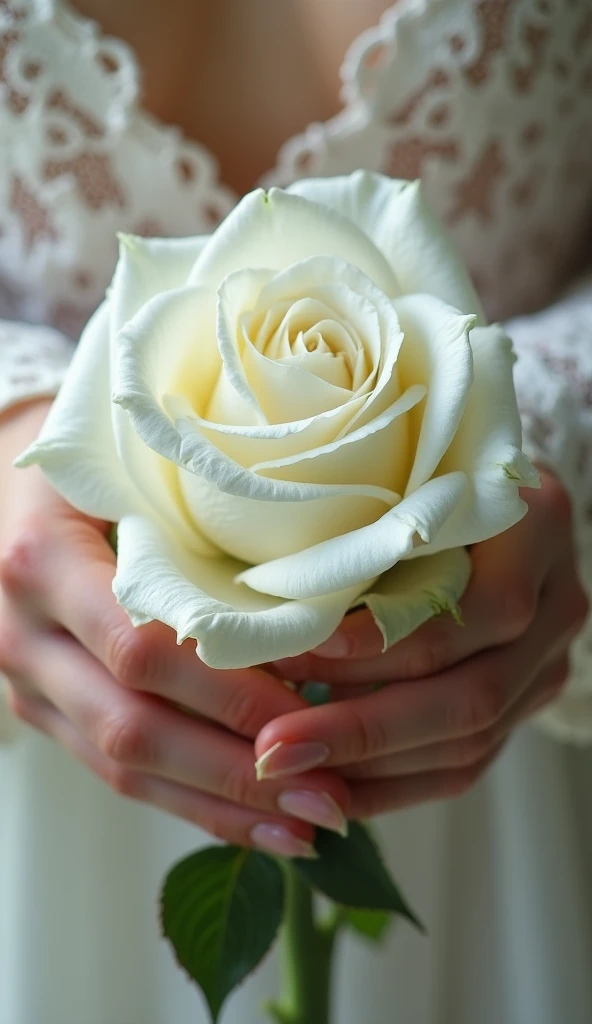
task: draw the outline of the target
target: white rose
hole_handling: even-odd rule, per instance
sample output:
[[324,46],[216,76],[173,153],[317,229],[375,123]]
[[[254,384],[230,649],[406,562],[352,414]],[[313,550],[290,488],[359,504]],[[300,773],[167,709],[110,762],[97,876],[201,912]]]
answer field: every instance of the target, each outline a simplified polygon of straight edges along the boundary
[[464,547],[509,529],[526,511],[517,486],[536,485],[537,476],[521,451],[521,431],[512,379],[512,347],[500,326],[484,327],[478,300],[466,274],[437,221],[425,207],[418,186],[365,172],[346,177],[303,181],[287,189],[249,193],[211,237],[155,241],[125,237],[109,296],[87,325],[66,380],[37,442],[19,459],[19,465],[39,464],[55,487],[79,510],[119,524],[115,595],[137,625],[159,618],[177,631],[179,640],[197,638],[199,656],[209,665],[224,668],[246,666],[304,652],[329,637],[351,605],[368,604],[389,646],[442,608],[452,608],[469,580],[469,560]]

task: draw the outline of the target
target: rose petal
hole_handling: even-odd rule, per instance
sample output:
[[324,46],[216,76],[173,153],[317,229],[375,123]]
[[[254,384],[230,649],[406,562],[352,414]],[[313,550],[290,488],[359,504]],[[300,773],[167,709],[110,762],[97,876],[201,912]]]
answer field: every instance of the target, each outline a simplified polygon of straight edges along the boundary
[[[377,366],[381,356],[380,338],[376,337],[375,331],[368,323],[368,304],[360,304],[352,306],[344,289],[366,300],[376,312],[384,313],[385,307],[392,308],[390,301],[370,279],[357,267],[335,256],[316,255],[301,261],[276,274],[261,292],[254,314],[260,316],[276,305],[292,303],[304,297],[314,295],[318,298],[325,295],[328,305],[337,315],[341,312],[345,320],[355,327],[365,350],[370,371]],[[331,289],[338,285],[340,289],[337,294]],[[345,296],[345,307],[343,307],[340,296]]]
[[424,398],[427,389],[421,385],[415,385],[409,389],[381,415],[341,438],[316,449],[310,449],[302,453],[251,465],[252,471],[277,479],[316,483],[336,484],[343,483],[380,485],[400,493],[404,487],[409,471],[409,420],[407,413]]
[[119,258],[109,292],[112,319],[111,324],[114,338],[119,330],[149,300],[165,291],[185,287],[192,268],[208,240],[209,236],[168,239],[155,238],[151,239],[120,233],[119,238]]
[[412,552],[417,536],[427,545],[435,538],[461,500],[468,481],[464,473],[451,473],[428,482],[372,524],[294,554],[252,567],[240,573],[236,579],[263,593],[300,599],[329,593],[334,590],[345,588],[380,575]]
[[150,446],[156,446],[159,454],[179,467],[179,485],[193,521],[203,534],[230,553],[247,561],[268,560],[286,552],[286,543],[305,547],[317,541],[371,522],[380,516],[385,504],[390,508],[400,497],[386,488],[363,485],[316,485],[278,481],[264,478],[239,465],[214,446],[196,427],[195,419],[171,422],[148,388],[141,394],[118,394],[117,399],[124,403],[137,434]]
[[[454,439],[440,465],[439,472],[463,471],[467,474],[468,486],[458,507],[429,548],[430,552],[486,540],[513,526],[526,514],[527,505],[519,496],[519,487],[535,487],[539,485],[539,476],[520,450],[521,428],[512,376],[514,358],[511,343],[500,324],[484,328],[476,328],[471,332],[474,378],[463,417]],[[413,551],[413,557],[428,552],[419,550]]]
[[289,186],[289,193],[332,208],[364,231],[382,252],[393,269],[403,294],[418,292],[432,294],[463,312],[476,314],[480,324],[486,323],[480,302],[463,264],[442,226],[423,199],[420,183],[396,180],[368,171],[357,171],[351,175],[326,179],[306,179]]
[[215,423],[198,416],[187,400],[176,396],[165,396],[163,404],[171,419],[187,421],[225,454],[242,466],[247,467],[274,457],[288,456],[318,448],[332,441],[341,431],[364,401],[364,397],[354,400],[346,406],[341,406],[320,415],[286,423],[246,426],[241,424]]
[[273,187],[268,193],[260,188],[243,198],[211,237],[198,259],[190,275],[190,283],[216,288],[230,273],[248,267],[269,267],[280,270],[316,254],[332,254],[356,266],[390,297],[401,293],[388,262],[368,235],[351,221],[326,205],[320,205]]
[[208,559],[190,554],[154,523],[142,517],[128,516],[118,526],[118,562],[113,587],[116,598],[137,626],[158,619],[176,630],[179,644],[190,636],[198,640],[197,655],[209,666],[220,669],[243,668],[301,654],[327,639],[336,629],[348,608],[361,591],[359,587],[308,601],[281,601],[258,594],[234,582],[239,564],[229,559]]
[[245,311],[253,309],[265,284],[273,275],[273,271],[245,269],[229,275],[221,284],[217,292],[217,307],[216,328],[217,342],[223,368],[211,399],[205,411],[207,418],[219,422],[253,424],[266,423],[267,419],[262,409],[256,392],[248,379],[243,362],[245,344],[240,325],[241,318]]
[[127,514],[146,510],[145,502],[132,483],[118,457],[111,420],[109,346],[110,304],[106,300],[91,318],[83,332],[62,387],[50,410],[37,439],[14,463],[21,468],[37,463],[57,490],[76,508],[98,519],[116,521]]
[[447,612],[457,616],[457,603],[463,594],[469,581],[472,567],[471,560],[465,548],[455,548],[438,554],[418,559],[401,561],[381,576],[368,592],[364,594],[354,603],[367,605],[384,639],[384,650],[408,636],[435,615]]
[[187,508],[201,531],[224,551],[246,562],[254,563],[263,562],[297,552],[328,539],[374,522],[384,513],[386,495],[389,508],[399,497],[389,491],[362,485],[350,486],[350,493],[344,494],[345,486],[319,486],[316,490],[319,496],[311,499],[301,497],[313,491],[314,485],[291,484],[254,477],[266,485],[273,484],[293,489],[294,501],[259,500],[226,492],[201,476],[180,470],[180,484]]
[[427,295],[411,295],[395,301],[395,308],[404,336],[398,362],[400,379],[408,385],[418,383],[427,386],[426,405],[417,413],[421,415],[419,435],[414,438],[415,455],[405,494],[413,492],[433,475],[454,437],[466,405],[473,378],[472,355],[468,332],[474,324],[475,317],[460,314],[440,300]]
[[[213,554],[214,548],[199,533],[185,512],[176,467],[172,465],[159,440],[171,425],[162,408],[162,395],[171,390],[187,398],[198,409],[206,404],[220,369],[220,358],[215,338],[215,303],[213,295],[197,288],[185,288],[164,293],[148,301],[119,332],[113,385],[114,429],[119,455],[130,477],[149,502],[192,548],[203,554]],[[143,434],[135,427],[139,419],[143,425]]]

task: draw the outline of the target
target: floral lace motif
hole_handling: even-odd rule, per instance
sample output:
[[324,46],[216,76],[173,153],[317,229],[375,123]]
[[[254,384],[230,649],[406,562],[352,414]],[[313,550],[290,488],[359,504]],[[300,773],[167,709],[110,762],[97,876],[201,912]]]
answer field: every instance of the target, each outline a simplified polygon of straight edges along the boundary
[[[285,184],[305,176],[343,174],[362,167],[404,177],[421,177],[430,202],[447,224],[470,267],[491,317],[527,314],[551,301],[578,266],[592,227],[592,15],[590,0],[399,0],[351,48],[342,67],[344,110],[336,117],[286,142],[264,184]],[[56,390],[82,326],[101,300],[113,270],[116,232],[181,235],[209,232],[239,198],[219,181],[215,161],[203,147],[185,139],[177,129],[161,125],[141,109],[138,66],[131,50],[57,0],[0,0],[0,317],[54,327],[54,331],[5,323],[0,330],[0,406]],[[591,423],[587,393],[592,391],[592,298],[583,294],[542,314],[513,322],[519,354],[518,381],[532,451],[560,467],[580,509],[590,508]],[[577,512],[582,552],[589,547],[592,567],[592,516]],[[585,672],[577,667],[571,707],[580,709],[585,686]],[[584,569],[592,591],[592,570]]]
[[348,172],[361,165],[399,177],[422,178],[428,198],[454,236],[469,265],[489,315],[500,318],[541,308],[575,272],[592,229],[592,14],[590,0],[401,0],[385,13],[380,25],[366,32],[350,50],[343,69],[345,110],[325,125],[316,125],[284,146],[268,182],[286,183],[304,175],[327,175]]
[[0,379],[0,412],[22,400],[37,397],[55,395],[72,356],[73,343],[53,328],[0,320],[0,365],[2,372]]
[[[525,448],[531,459],[550,468],[562,481],[571,495],[580,574],[588,595],[592,597],[592,274],[563,299],[539,314],[514,319],[507,324],[519,355],[515,371],[525,435]],[[539,716],[540,724],[556,735],[589,742],[592,732],[592,616],[572,647],[570,684],[563,696]]]

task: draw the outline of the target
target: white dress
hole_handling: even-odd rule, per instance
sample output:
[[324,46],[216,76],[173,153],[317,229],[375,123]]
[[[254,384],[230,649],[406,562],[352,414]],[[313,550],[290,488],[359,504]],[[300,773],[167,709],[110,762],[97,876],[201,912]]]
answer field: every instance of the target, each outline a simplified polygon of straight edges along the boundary
[[[465,254],[491,317],[509,318],[518,353],[517,382],[529,452],[559,472],[573,496],[583,579],[592,593],[592,282],[584,278],[559,300],[560,289],[575,279],[592,236],[592,12],[591,0],[400,0],[351,49],[344,62],[343,113],[287,142],[264,182],[283,184],[302,176],[338,174],[362,167],[423,179],[427,193]],[[347,939],[340,960],[336,1020],[341,1024],[587,1024],[592,1020],[592,749],[583,744],[592,737],[592,633],[585,629],[574,650],[572,681],[559,702],[539,718],[547,734],[530,726],[519,731],[484,780],[462,799],[388,816],[379,823],[391,868],[430,927],[426,940],[401,923],[379,955]],[[70,357],[73,343],[109,281],[115,258],[115,230],[167,235],[201,233],[217,223],[238,197],[219,182],[215,162],[205,150],[141,111],[136,63],[129,49],[55,0],[0,0],[0,316],[0,409],[28,396],[55,393]],[[0,1024],[206,1024],[202,1003],[158,936],[156,897],[161,877],[172,862],[208,839],[177,819],[117,797],[49,740],[23,727],[0,751]],[[229,1002],[225,1024],[256,1024],[276,974],[273,958]]]

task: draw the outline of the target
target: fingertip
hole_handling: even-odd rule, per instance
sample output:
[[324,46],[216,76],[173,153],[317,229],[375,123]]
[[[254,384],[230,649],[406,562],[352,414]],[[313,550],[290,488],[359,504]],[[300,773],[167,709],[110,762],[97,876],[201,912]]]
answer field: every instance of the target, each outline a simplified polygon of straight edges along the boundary
[[363,609],[346,616],[337,631],[324,642],[312,650],[311,654],[322,658],[339,660],[369,658],[376,657],[383,653],[384,641],[380,631],[368,609]]
[[312,650],[311,653],[322,658],[333,659],[342,659],[347,657],[352,653],[351,648],[350,637],[339,629],[324,642]]

